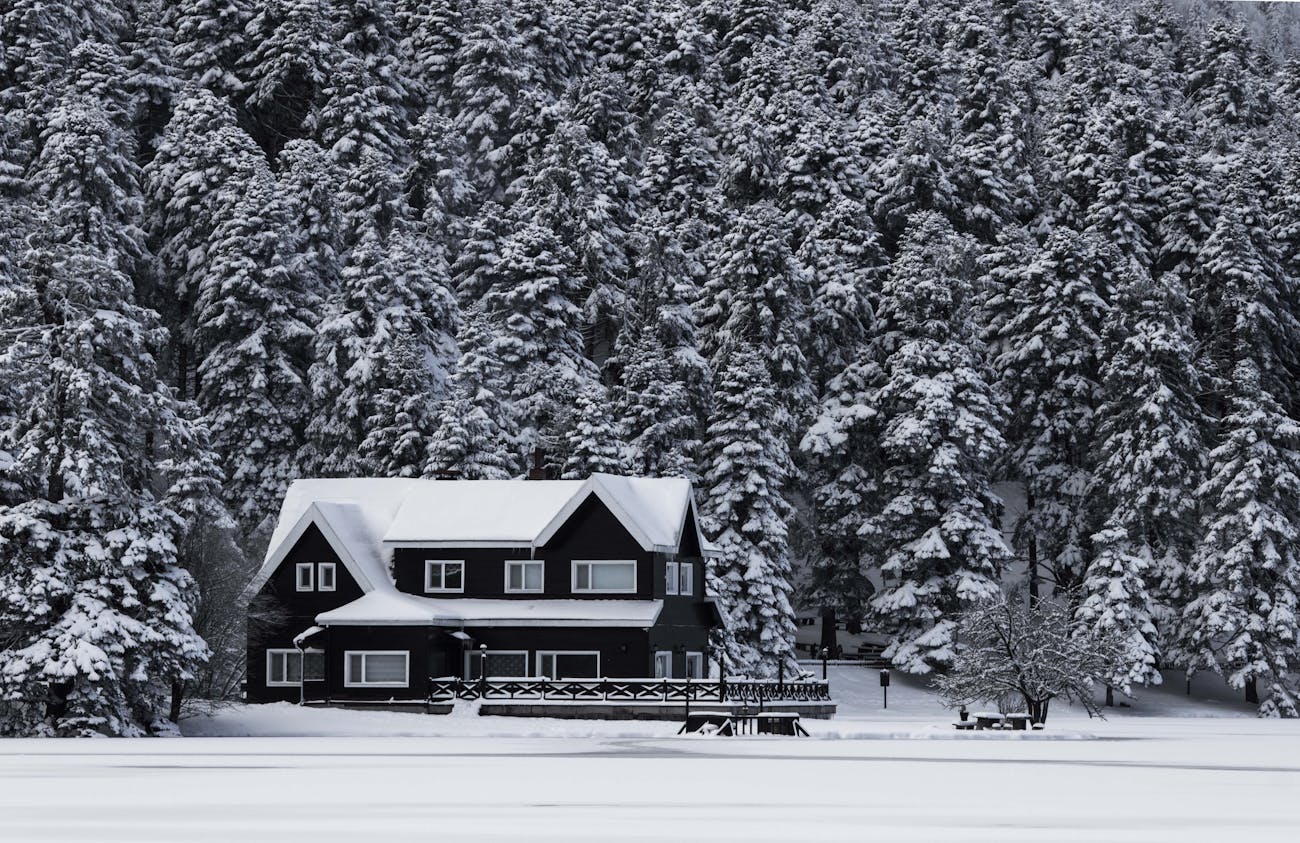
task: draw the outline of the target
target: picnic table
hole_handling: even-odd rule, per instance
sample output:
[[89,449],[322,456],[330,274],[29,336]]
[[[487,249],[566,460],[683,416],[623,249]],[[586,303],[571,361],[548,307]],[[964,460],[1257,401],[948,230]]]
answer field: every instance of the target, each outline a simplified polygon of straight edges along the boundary
[[733,713],[713,711],[696,711],[689,713],[678,734],[691,733],[733,736],[740,734],[766,734],[786,736],[808,736],[808,732],[801,726],[799,713],[765,711],[754,713]]
[[[976,712],[970,715],[972,719],[954,722],[954,727],[959,730],[1028,730],[1031,726],[1031,717],[1025,713]],[[1042,725],[1034,722],[1031,727],[1036,730],[1042,730]]]

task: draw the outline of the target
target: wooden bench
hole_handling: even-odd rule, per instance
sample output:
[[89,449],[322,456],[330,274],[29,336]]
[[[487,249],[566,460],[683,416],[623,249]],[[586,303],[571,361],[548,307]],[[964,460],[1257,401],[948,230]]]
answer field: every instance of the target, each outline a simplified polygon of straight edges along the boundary
[[964,721],[955,721],[953,724],[958,731],[973,731],[976,727],[976,723],[973,721],[968,720]]
[[724,736],[732,736],[737,732],[733,720],[733,715],[725,712],[707,711],[690,712],[678,734],[690,733],[713,734]]
[[755,722],[757,733],[788,736],[808,736],[808,732],[800,725],[800,715],[792,712],[764,712],[752,716]]

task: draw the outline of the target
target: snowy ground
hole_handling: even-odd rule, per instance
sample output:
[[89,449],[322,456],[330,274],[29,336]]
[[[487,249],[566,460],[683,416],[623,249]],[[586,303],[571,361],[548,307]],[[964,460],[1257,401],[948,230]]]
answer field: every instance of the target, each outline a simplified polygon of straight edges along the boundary
[[843,712],[835,721],[810,723],[813,739],[748,738],[736,739],[676,738],[674,724],[534,720],[312,710],[283,706],[239,707],[186,721],[186,738],[165,741],[0,741],[0,841],[432,840],[467,841],[799,841],[814,840],[1097,841],[1296,840],[1300,823],[1300,728],[1293,723],[1257,720],[1241,704],[1170,692],[1150,693],[1104,722],[1088,720],[1075,711],[1054,712],[1044,735],[956,734],[949,716],[920,686],[895,677],[888,711],[882,711],[876,673],[845,666],[830,677]]

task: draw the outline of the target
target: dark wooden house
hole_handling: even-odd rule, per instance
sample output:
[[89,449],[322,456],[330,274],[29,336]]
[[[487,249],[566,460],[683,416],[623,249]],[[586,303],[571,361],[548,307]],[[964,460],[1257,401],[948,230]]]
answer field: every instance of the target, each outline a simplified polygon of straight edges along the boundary
[[420,700],[427,696],[431,678],[477,678],[485,665],[489,677],[703,677],[707,671],[707,637],[720,618],[705,588],[704,559],[716,551],[700,534],[691,487],[686,480],[595,475],[584,481],[479,481],[396,479],[317,479],[296,481],[288,491],[263,566],[251,587],[247,680],[248,701],[337,701]]

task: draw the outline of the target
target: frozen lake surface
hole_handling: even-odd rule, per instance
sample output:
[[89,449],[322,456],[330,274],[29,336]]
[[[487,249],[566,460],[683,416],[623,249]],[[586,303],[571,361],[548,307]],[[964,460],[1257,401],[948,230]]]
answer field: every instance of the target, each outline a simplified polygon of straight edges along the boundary
[[926,841],[1294,841],[1300,828],[1300,727],[1294,722],[1257,720],[1238,705],[1161,693],[1101,723],[1065,709],[1043,735],[956,734],[942,709],[919,687],[896,682],[888,713],[876,708],[874,675],[837,676],[849,700],[843,718],[813,725],[813,738],[678,738],[673,723],[552,721],[298,710],[288,706],[237,708],[186,723],[190,735],[287,735],[311,730],[318,737],[188,737],[169,740],[0,741],[0,841],[428,841]]

